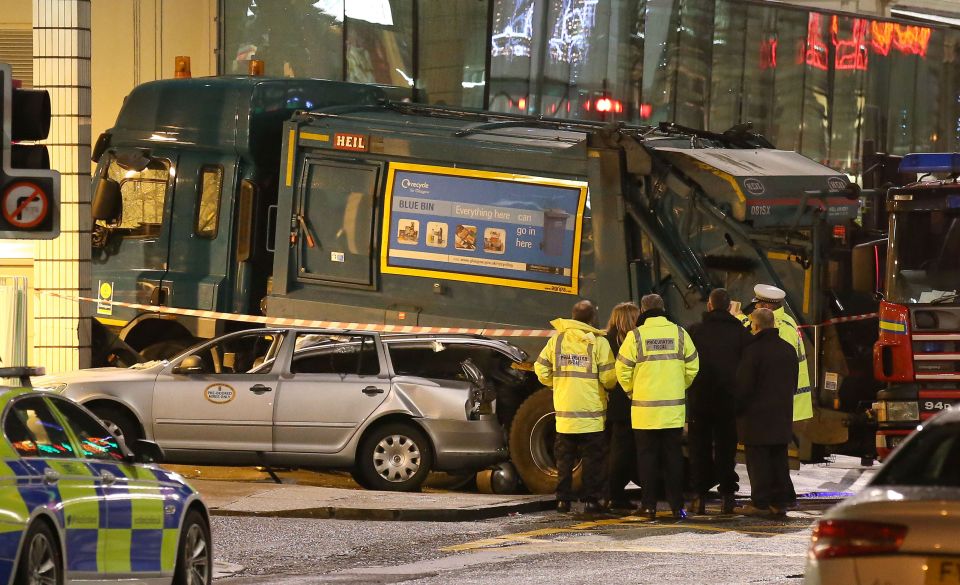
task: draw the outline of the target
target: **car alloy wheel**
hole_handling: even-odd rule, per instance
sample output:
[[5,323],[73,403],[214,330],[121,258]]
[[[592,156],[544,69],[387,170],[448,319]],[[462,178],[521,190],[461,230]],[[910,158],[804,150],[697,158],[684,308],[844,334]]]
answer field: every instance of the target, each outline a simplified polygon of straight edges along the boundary
[[201,526],[197,524],[194,524],[189,527],[186,537],[184,550],[188,573],[188,581],[189,585],[206,585],[209,571],[209,548],[206,541],[206,537]]
[[46,523],[38,520],[31,525],[25,536],[20,561],[17,567],[14,581],[15,585],[60,585],[63,581],[62,566],[59,546],[53,531]]
[[55,585],[59,583],[56,559],[54,549],[47,536],[42,533],[37,533],[30,542],[27,563],[30,585]]
[[209,585],[212,580],[212,560],[208,522],[198,510],[191,510],[184,521],[180,538],[179,551],[173,585]]
[[421,467],[422,457],[419,447],[414,440],[407,436],[398,434],[394,434],[383,437],[376,446],[372,455],[374,467],[379,476],[388,481],[396,483],[408,481],[415,476]]

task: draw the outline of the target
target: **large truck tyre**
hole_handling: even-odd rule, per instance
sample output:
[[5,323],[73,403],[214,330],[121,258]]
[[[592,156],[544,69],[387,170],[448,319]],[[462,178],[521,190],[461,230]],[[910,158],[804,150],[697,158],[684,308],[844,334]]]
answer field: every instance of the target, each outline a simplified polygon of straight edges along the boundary
[[[548,388],[542,388],[532,394],[522,403],[512,421],[509,436],[509,450],[511,460],[527,489],[533,494],[547,494],[556,492],[558,480],[557,468],[554,456],[555,421],[552,391]],[[574,471],[574,488],[580,485],[581,467],[578,463]]]

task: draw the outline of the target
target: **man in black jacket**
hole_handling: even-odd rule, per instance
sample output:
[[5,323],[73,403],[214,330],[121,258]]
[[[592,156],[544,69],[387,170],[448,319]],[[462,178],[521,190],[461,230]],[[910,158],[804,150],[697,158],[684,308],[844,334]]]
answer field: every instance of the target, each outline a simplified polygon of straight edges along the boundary
[[745,447],[748,474],[750,479],[752,504],[739,510],[743,514],[764,514],[785,515],[794,488],[790,479],[787,449],[792,438],[793,396],[797,388],[798,360],[795,348],[780,338],[773,313],[768,309],[757,309],[750,316],[754,333],[754,339],[744,348],[737,374],[736,395],[737,425],[740,438]]
[[737,442],[736,420],[733,400],[737,369],[744,346],[752,340],[752,336],[739,320],[729,312],[731,302],[729,292],[719,287],[711,292],[702,322],[691,327],[689,331],[700,356],[700,369],[696,378],[688,390],[688,429],[693,485],[697,495],[691,505],[691,512],[705,514],[706,493],[717,483],[722,497],[722,514],[733,513],[739,478],[735,470]]

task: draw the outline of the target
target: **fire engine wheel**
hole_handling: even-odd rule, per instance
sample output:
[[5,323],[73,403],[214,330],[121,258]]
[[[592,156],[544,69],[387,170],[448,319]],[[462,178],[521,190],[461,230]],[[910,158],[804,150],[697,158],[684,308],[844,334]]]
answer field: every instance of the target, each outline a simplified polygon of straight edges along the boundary
[[[524,484],[531,493],[546,494],[555,492],[559,480],[554,452],[554,442],[556,431],[552,391],[548,388],[542,388],[531,395],[522,403],[512,421],[509,437],[509,450],[511,459]],[[578,462],[574,470],[574,487],[580,486],[581,466]]]

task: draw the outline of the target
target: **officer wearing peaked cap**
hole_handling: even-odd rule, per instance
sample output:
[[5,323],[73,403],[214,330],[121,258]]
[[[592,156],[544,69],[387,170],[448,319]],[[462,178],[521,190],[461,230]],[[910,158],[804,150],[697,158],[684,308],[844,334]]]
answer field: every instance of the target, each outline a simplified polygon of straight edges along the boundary
[[[757,284],[754,288],[754,302],[756,308],[767,308],[773,311],[778,331],[781,338],[795,348],[799,362],[798,381],[798,387],[794,395],[793,420],[798,421],[813,418],[810,377],[803,340],[795,321],[785,310],[783,305],[786,295],[785,291],[775,286],[764,284]],[[750,319],[742,314],[741,319],[746,326],[750,327]]]

